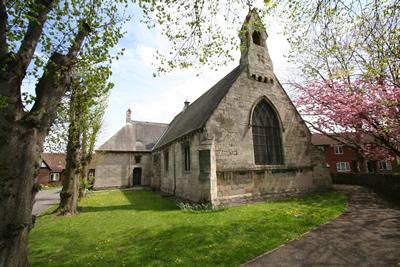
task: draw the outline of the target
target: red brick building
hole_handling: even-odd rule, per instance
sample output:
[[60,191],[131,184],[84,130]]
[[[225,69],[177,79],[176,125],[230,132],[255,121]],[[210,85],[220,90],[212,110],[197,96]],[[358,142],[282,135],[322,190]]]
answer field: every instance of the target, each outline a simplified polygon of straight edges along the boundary
[[388,161],[384,160],[378,161],[374,161],[368,160],[364,162],[357,158],[356,154],[350,147],[343,144],[333,139],[328,136],[320,134],[312,134],[312,143],[317,146],[324,151],[325,159],[330,170],[332,174],[340,172],[343,173],[383,173],[392,174],[400,171],[400,166],[398,160]]
[[[60,184],[63,178],[63,174],[65,169],[65,157],[66,157],[65,153],[42,153],[42,160],[39,171],[37,179],[37,183],[44,185],[55,184]],[[95,176],[95,157],[94,155],[89,167],[89,176]]]
[[52,184],[56,184],[60,183],[63,177],[63,172],[65,168],[65,153],[42,153],[42,160],[40,168],[37,179],[38,183],[43,185]]

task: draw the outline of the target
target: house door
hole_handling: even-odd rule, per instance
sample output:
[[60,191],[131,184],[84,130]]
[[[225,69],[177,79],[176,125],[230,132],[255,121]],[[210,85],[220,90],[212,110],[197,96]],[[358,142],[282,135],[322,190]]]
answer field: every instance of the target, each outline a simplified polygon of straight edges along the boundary
[[141,178],[142,172],[141,168],[135,168],[133,171],[133,183],[134,187],[136,185],[141,185]]

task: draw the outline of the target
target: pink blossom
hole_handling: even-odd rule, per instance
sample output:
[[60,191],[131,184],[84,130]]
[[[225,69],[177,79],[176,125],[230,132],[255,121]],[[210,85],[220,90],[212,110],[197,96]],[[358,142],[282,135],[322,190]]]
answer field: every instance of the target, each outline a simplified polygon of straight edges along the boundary
[[[319,81],[309,83],[304,86],[297,86],[300,93],[295,100],[301,114],[308,115],[311,119],[310,123],[312,128],[318,132],[327,133],[351,133],[346,136],[346,142],[354,145],[360,153],[369,158],[386,159],[393,157],[393,155],[400,156],[400,87],[363,80],[357,80],[351,83],[343,82]],[[372,144],[365,144],[363,141],[367,135],[372,139]]]

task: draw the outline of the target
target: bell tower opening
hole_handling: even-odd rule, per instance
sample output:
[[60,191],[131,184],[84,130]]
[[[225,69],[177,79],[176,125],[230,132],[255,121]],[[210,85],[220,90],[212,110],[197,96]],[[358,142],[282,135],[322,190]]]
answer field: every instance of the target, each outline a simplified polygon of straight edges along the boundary
[[252,34],[252,39],[254,44],[261,46],[263,46],[261,37],[261,33],[259,31],[255,30]]

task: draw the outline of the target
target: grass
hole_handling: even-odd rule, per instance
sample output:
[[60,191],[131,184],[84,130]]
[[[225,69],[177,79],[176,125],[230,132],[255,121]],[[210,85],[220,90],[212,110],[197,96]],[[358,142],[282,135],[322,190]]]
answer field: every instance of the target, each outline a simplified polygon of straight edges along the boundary
[[40,191],[44,191],[56,189],[60,189],[61,191],[62,187],[60,184],[56,184],[58,185],[42,185]]
[[82,213],[73,217],[55,217],[49,214],[40,217],[30,235],[29,252],[29,259],[32,266],[175,266],[236,266],[301,235],[309,230],[338,216],[346,207],[346,199],[343,195],[333,192],[318,194],[302,198],[295,198],[283,201],[259,203],[234,207],[215,212],[199,213],[182,211],[171,201],[149,191],[116,191],[99,192],[91,194],[80,203]]

